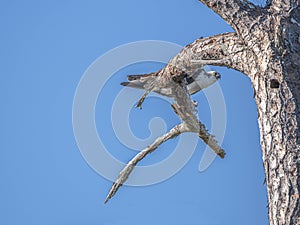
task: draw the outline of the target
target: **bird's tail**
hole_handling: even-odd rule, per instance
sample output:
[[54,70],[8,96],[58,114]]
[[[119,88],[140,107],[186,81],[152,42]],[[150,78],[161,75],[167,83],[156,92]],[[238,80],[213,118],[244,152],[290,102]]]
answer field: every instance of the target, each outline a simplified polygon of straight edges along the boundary
[[130,87],[134,88],[143,89],[147,89],[147,87],[155,80],[157,76],[157,72],[153,72],[155,73],[146,74],[136,75],[129,75],[127,76],[128,82],[122,82],[121,85]]

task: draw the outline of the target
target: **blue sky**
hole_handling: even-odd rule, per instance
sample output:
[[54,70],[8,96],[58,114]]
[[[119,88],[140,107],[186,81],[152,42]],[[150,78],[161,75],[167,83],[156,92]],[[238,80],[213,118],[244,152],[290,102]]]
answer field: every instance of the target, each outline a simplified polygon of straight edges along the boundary
[[[21,224],[30,225],[47,224],[68,225],[86,224],[97,225],[133,225],[137,224],[152,225],[200,225],[267,224],[267,196],[264,181],[256,108],[250,81],[247,77],[235,71],[224,68],[213,68],[223,75],[219,83],[222,89],[226,104],[227,116],[226,134],[222,145],[227,152],[226,158],[222,160],[217,158],[208,169],[200,173],[198,167],[205,145],[199,140],[196,150],[191,159],[176,175],[165,181],[154,185],[139,187],[123,186],[112,200],[104,206],[103,202],[112,182],[103,178],[92,169],[83,158],[78,148],[74,137],[72,123],[72,104],[77,85],[86,70],[93,61],[111,49],[123,44],[143,40],[162,40],[184,45],[188,44],[200,37],[231,31],[230,27],[209,9],[196,0],[182,1],[139,1],[135,0],[121,1],[30,1],[0,1],[0,50],[1,66],[0,99],[2,103],[1,111],[0,174],[0,224],[13,225]],[[106,84],[97,101],[95,118],[99,135],[113,155],[123,162],[127,161],[136,153],[120,143],[115,137],[110,123],[109,110],[115,95],[121,90],[120,82],[125,80],[128,73],[142,73],[154,71],[162,67],[161,63],[140,63],[122,69],[113,75]],[[163,118],[169,128],[178,123],[178,119],[166,102],[150,97],[145,103],[142,111],[133,109],[129,122],[137,136],[144,138],[149,137],[148,122],[154,116]],[[176,144],[176,139],[165,144],[143,161],[145,165],[160,161],[169,155]],[[209,128],[210,120],[210,111],[204,95],[200,93],[192,97],[199,102],[199,117]]]

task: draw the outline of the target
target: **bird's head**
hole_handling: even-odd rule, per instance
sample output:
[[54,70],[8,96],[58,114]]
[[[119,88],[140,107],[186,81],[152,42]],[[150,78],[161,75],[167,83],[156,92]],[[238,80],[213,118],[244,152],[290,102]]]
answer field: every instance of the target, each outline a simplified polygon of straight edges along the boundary
[[203,89],[211,85],[221,78],[221,76],[218,72],[214,71],[206,71],[202,70],[195,80],[195,81],[200,88]]
[[210,77],[210,76],[215,78],[217,80],[221,78],[221,76],[218,72],[214,71],[210,71],[206,72],[205,70],[204,74],[205,72],[207,76]]
[[214,71],[206,71],[203,69],[197,74],[193,74],[193,76],[187,78],[186,80],[188,85],[187,86],[188,90],[191,95],[196,93],[205,88],[208,87],[214,83],[221,78],[221,76],[218,72]]

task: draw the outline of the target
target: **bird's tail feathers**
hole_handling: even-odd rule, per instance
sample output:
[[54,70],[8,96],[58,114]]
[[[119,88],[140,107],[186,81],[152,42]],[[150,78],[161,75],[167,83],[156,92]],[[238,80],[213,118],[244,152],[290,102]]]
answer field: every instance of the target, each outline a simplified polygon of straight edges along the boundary
[[130,87],[135,88],[144,89],[148,87],[153,81],[157,76],[157,72],[153,72],[153,73],[146,74],[134,75],[128,75],[127,78],[129,82],[122,82],[121,85]]
[[144,88],[144,84],[140,83],[142,82],[137,82],[131,81],[129,82],[122,82],[121,85],[124,86],[135,88],[143,89]]
[[128,81],[130,81],[137,80],[141,78],[145,78],[153,76],[157,73],[156,72],[152,72],[154,73],[144,74],[132,75],[128,75],[127,77]]
[[129,82],[121,82],[120,84],[123,86],[127,86],[131,83]]

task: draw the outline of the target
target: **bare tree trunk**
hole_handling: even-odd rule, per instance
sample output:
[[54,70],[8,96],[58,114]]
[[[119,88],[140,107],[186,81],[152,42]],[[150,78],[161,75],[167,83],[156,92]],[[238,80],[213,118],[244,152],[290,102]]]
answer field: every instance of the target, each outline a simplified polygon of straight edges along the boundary
[[[300,201],[299,197],[300,189],[300,153],[299,134],[300,114],[299,110],[300,102],[300,15],[299,2],[295,1],[278,1],[270,1],[265,9],[255,9],[254,17],[242,18],[238,16],[234,24],[246,24],[246,27],[238,26],[234,27],[238,34],[240,40],[244,42],[245,50],[235,67],[249,76],[253,85],[258,112],[258,118],[260,129],[261,144],[263,155],[263,160],[266,176],[266,182],[268,194],[269,208],[269,219],[271,225],[281,225],[285,224],[290,225],[300,224]],[[210,6],[216,11],[212,2],[216,3],[216,7],[220,6],[221,1],[209,1]],[[253,11],[254,7],[250,7],[249,11]],[[246,19],[246,23],[242,22]]]
[[235,32],[197,40],[183,49],[166,67],[171,70],[174,66],[186,71],[193,70],[193,65],[197,62],[229,67],[241,71],[251,79],[253,85],[258,112],[258,120],[260,128],[260,135],[266,179],[269,205],[269,219],[271,225],[300,225],[300,146],[299,142],[300,106],[300,10],[299,1],[278,0],[268,1],[266,8],[260,8],[246,1],[230,0],[200,0],[217,13],[234,28]]
[[300,0],[268,0],[265,8],[259,7],[245,0],[199,0],[223,18],[226,22],[232,26],[235,32],[222,34],[198,40],[187,46],[176,56],[159,72],[160,77],[170,77],[179,79],[184,74],[196,73],[200,66],[204,64],[223,66],[240,71],[251,79],[255,94],[255,99],[257,104],[261,143],[268,195],[269,207],[269,219],[271,225],[300,225],[300,146],[299,142],[300,134],[300,38]]
[[197,40],[183,49],[167,66],[171,68],[175,66],[188,71],[197,60],[202,63],[206,61],[209,64],[229,67],[241,71],[251,79],[255,93],[260,131],[261,144],[265,171],[269,205],[269,219],[271,225],[300,225],[300,146],[299,142],[300,106],[300,10],[299,1],[288,1],[280,0],[268,1],[265,8],[258,7],[249,2],[234,0],[229,1],[221,0],[200,0],[217,13],[234,28],[235,32]]

